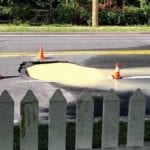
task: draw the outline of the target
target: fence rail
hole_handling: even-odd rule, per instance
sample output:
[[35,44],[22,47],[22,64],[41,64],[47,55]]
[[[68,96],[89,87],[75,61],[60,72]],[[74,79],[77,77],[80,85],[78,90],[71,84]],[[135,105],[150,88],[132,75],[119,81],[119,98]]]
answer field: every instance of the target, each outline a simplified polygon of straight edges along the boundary
[[[60,90],[56,90],[49,102],[49,125],[48,136],[49,134],[48,143],[48,150],[66,150],[66,108],[67,104],[65,98]],[[38,150],[38,102],[36,98],[31,90],[29,90],[21,102],[21,106],[20,136],[20,150]],[[88,92],[83,91],[76,104],[76,125],[75,150],[92,150],[92,144],[94,117],[94,102]],[[119,150],[118,144],[119,124],[120,100],[113,90],[110,90],[103,100],[103,106],[102,129],[102,144],[101,149],[105,149],[110,148]],[[133,150],[140,148],[144,148],[144,121],[145,115],[146,99],[140,89],[137,89],[130,99],[129,104],[128,124],[127,139],[127,144],[125,150],[129,149],[132,147],[137,147]],[[8,92],[5,90],[0,97],[0,149],[7,150],[13,150],[13,137],[14,123],[13,125],[14,117],[14,102]],[[150,149],[149,146],[147,150]]]

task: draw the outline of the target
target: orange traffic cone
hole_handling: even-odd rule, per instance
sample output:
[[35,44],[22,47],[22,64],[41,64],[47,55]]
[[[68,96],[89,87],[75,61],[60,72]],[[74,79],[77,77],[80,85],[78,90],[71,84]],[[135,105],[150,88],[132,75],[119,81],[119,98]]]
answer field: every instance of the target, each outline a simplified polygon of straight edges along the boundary
[[121,79],[120,70],[120,64],[118,63],[116,63],[115,71],[114,76],[115,79]]
[[44,50],[42,46],[40,47],[39,56],[40,61],[41,60],[45,59],[44,52]]

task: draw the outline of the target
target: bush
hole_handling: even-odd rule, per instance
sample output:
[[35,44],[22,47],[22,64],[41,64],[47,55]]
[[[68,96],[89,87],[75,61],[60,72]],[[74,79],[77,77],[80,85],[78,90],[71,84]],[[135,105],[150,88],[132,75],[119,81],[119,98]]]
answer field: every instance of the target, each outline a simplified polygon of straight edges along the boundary
[[[69,150],[74,150],[75,148],[75,123],[73,122],[67,122],[66,127],[67,130],[66,135],[66,149]],[[38,129],[39,139],[39,150],[44,150],[48,149],[48,125],[41,125],[43,124],[39,125],[39,131]],[[93,128],[93,148],[96,149],[101,147],[101,142],[102,126],[102,122],[95,122]],[[127,134],[127,122],[119,122],[119,145],[124,145],[126,144]],[[19,150],[20,140],[19,136],[20,134],[20,130],[19,126],[15,126],[14,131],[14,150]],[[145,128],[144,141],[150,141],[150,121],[145,121]]]
[[125,25],[124,15],[121,10],[101,10],[99,16],[99,24],[102,25]]
[[18,24],[23,22],[27,22],[25,21],[30,20],[33,15],[31,13],[31,7],[27,5],[26,6],[22,5],[14,5],[12,8],[12,19],[13,23]]
[[69,23],[70,24],[85,25],[89,24],[88,23],[88,21],[91,15],[91,10],[90,12],[86,9],[85,8],[78,5],[75,6],[74,4],[70,2],[71,3],[65,4],[58,5],[60,6],[56,8],[53,13],[53,17],[52,17],[54,21],[53,21],[54,23],[65,24]]
[[137,8],[135,7],[124,7],[123,11],[124,17],[126,21],[127,22],[124,24],[129,25],[139,24],[138,17]]
[[73,14],[74,9],[73,11],[73,5],[70,3],[66,4],[60,4],[54,11],[52,17],[54,19],[52,19],[54,23],[58,23],[63,24],[70,23],[68,24],[72,23],[73,17],[74,12]]
[[12,11],[10,7],[4,7],[0,6],[0,20],[3,21],[1,20],[5,21],[9,20],[12,14]]
[[150,23],[149,19],[150,17],[150,13],[149,15],[150,11],[150,8],[146,7],[148,8],[144,8],[130,7],[125,7],[123,10],[124,16],[126,21],[126,25],[139,25],[148,24]]
[[53,13],[53,17],[54,23],[66,24],[67,23],[72,23],[73,12],[73,8],[71,3],[67,3],[69,4],[61,4],[55,9],[55,13]]
[[89,22],[91,19],[91,11],[89,11],[83,7],[78,6],[75,10],[74,8],[74,11],[73,24],[82,25],[88,25],[91,23]]
[[124,7],[123,9],[107,10],[100,10],[99,15],[99,24],[104,25],[141,25],[148,24],[149,26],[150,22],[150,8],[148,7],[143,8],[131,7]]
[[[61,24],[66,24],[87,25],[91,25],[91,18],[92,14],[91,5],[89,5],[89,2],[85,4],[86,0],[83,0],[83,4],[76,3],[70,2],[66,4],[67,3],[63,3],[57,4],[57,8],[42,8],[36,9],[36,10],[31,7],[31,5],[26,4],[25,6],[22,4],[15,4],[10,7],[4,7],[0,6],[0,16],[1,20],[7,20],[16,24],[27,22],[34,25],[39,24],[48,24],[52,23]],[[107,9],[103,9],[99,10],[99,24],[102,25],[142,25],[146,24],[149,25],[150,23],[150,7],[146,6],[144,8],[134,7],[124,6],[123,8]]]

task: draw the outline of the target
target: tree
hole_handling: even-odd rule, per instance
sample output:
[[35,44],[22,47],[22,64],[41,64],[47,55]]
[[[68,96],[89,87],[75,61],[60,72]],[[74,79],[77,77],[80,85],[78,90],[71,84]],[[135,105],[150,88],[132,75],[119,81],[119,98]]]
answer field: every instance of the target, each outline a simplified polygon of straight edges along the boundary
[[147,4],[147,0],[140,0],[140,7],[142,8],[146,6]]

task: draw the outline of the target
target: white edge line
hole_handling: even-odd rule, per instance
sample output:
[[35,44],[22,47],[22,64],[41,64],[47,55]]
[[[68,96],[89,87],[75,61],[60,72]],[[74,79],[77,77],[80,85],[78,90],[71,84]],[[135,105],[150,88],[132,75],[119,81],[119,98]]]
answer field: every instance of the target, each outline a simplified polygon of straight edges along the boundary
[[123,77],[123,79],[150,79],[150,76],[130,76],[128,77]]

